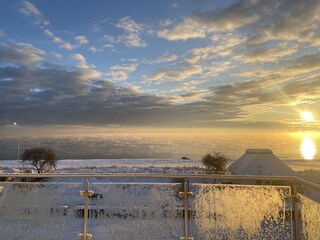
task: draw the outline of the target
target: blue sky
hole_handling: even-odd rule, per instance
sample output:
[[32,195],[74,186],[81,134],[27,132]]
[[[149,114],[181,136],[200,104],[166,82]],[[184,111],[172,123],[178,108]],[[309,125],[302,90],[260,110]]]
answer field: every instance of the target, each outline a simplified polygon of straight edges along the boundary
[[[1,100],[0,111],[4,114],[0,125],[5,126],[16,122],[22,125],[46,126],[55,125],[154,127],[182,127],[294,129],[299,128],[301,111],[311,111],[316,120],[319,116],[320,70],[320,4],[318,0],[224,1],[189,0],[175,1],[50,1],[46,0],[20,1],[3,0],[0,4],[0,86]],[[306,127],[318,130],[318,122],[314,121]]]

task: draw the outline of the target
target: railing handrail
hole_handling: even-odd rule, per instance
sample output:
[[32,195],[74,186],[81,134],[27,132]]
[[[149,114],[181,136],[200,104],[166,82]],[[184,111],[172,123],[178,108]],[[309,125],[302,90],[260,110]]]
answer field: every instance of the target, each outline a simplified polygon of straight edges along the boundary
[[309,181],[298,177],[292,176],[294,177],[290,177],[292,178],[294,182],[300,183],[307,186],[312,188],[315,189],[320,190],[320,185]]
[[229,175],[207,174],[189,174],[155,173],[0,173],[0,177],[31,178],[141,178],[157,178],[162,179],[166,178],[177,179],[208,179],[231,180],[245,180],[268,181],[278,181],[297,182],[315,189],[320,190],[320,185],[295,176],[272,176],[250,175]]
[[0,173],[0,177],[11,177],[34,178],[90,178],[94,178],[98,177],[103,178],[165,178],[186,179],[184,178],[193,179],[219,179],[242,180],[273,180],[277,181],[278,180],[283,181],[287,180],[292,181],[292,176],[272,176],[250,175],[230,175],[208,174],[178,174],[164,173],[166,174],[160,173]]

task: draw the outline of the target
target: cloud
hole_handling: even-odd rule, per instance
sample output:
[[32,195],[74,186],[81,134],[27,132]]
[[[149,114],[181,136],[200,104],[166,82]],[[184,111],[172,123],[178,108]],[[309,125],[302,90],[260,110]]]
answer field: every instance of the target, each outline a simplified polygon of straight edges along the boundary
[[184,60],[186,63],[191,64],[201,63],[206,62],[210,60],[215,59],[219,57],[233,57],[234,54],[236,49],[242,46],[240,45],[246,41],[246,39],[235,34],[229,33],[225,34],[216,34],[210,37],[213,43],[207,46],[208,47],[195,48],[188,51],[187,55]]
[[157,32],[157,36],[164,39],[172,41],[182,40],[186,40],[192,38],[205,38],[207,32],[205,26],[202,25],[201,22],[191,18],[185,18],[183,21],[175,25],[170,28],[160,30]]
[[28,17],[31,17],[35,19],[35,23],[40,26],[40,28],[46,36],[50,37],[54,43],[58,44],[59,47],[71,51],[83,45],[88,43],[88,41],[85,36],[79,35],[74,37],[74,38],[77,43],[78,44],[72,44],[63,40],[59,37],[56,36],[52,31],[48,29],[49,22],[47,21],[43,15],[36,7],[36,6],[31,3],[27,1],[21,1],[19,5],[18,6],[18,11],[24,15]]
[[265,47],[253,48],[249,50],[250,51],[244,54],[246,55],[240,56],[236,56],[235,59],[239,60],[245,63],[260,62],[273,62],[286,56],[290,56],[295,53],[299,50],[298,45],[291,45],[282,43],[274,47]]
[[104,50],[94,47],[95,46],[90,46],[88,49],[89,51],[93,53],[101,52]]
[[2,37],[6,35],[4,31],[2,30],[0,30],[0,37]]
[[[145,96],[139,95],[139,88],[135,86],[123,86],[115,85],[112,81],[104,80],[99,80],[99,76],[91,75],[90,69],[84,69],[76,68],[71,71],[67,67],[45,63],[42,68],[32,68],[25,66],[22,68],[14,69],[8,66],[0,69],[0,78],[10,76],[14,79],[10,82],[0,82],[0,92],[2,96],[6,96],[6,105],[9,109],[7,112],[7,119],[13,118],[24,124],[66,124],[74,122],[83,123],[106,124],[106,122],[117,122],[122,124],[132,122],[138,123],[143,121],[139,115],[147,110],[160,109],[171,105],[164,97],[154,96]],[[114,71],[133,71],[136,66],[122,65],[113,66]],[[77,55],[77,59],[84,61],[83,57]],[[95,77],[91,81],[89,77]],[[13,98],[16,101],[8,101]]]
[[135,72],[138,66],[137,62],[132,64],[124,64],[112,66],[110,69],[112,71],[110,71],[105,74],[107,78],[108,78],[113,81],[123,81],[127,79],[128,79],[130,73],[131,73]]
[[222,62],[218,64],[213,64],[209,66],[205,67],[206,73],[205,75],[209,77],[211,77],[219,74],[220,73],[224,72],[230,69],[235,67],[231,62],[227,61],[228,62]]
[[54,43],[58,44],[59,47],[71,51],[81,46],[82,45],[79,41],[85,42],[85,38],[81,38],[84,36],[76,36],[78,37],[82,37],[77,40],[76,38],[74,39],[78,41],[78,44],[76,45],[72,45],[72,44],[67,42],[63,40],[59,37],[55,36],[49,29],[44,29],[43,32],[46,36],[50,37]]
[[103,40],[107,42],[112,44],[116,44],[117,42],[117,41],[116,37],[115,37],[111,35],[104,35],[103,38]]
[[200,48],[196,48],[189,51],[189,53],[192,55],[187,57],[183,60],[188,64],[194,64],[203,62],[216,58],[218,55],[218,51],[215,47],[211,46],[207,46],[209,47]]
[[54,61],[58,61],[61,60],[62,56],[61,54],[54,52],[51,53],[51,57]]
[[149,76],[145,76],[145,82],[149,83],[155,81],[159,82],[168,81],[181,81],[191,77],[194,75],[202,73],[202,69],[199,65],[189,66],[190,65],[177,69],[167,69],[158,71]]
[[199,92],[201,93],[195,92],[197,93],[189,93],[181,95],[179,96],[186,99],[198,100],[201,100],[205,94],[206,93],[203,93]]
[[[5,97],[5,101],[1,101],[0,108],[3,112],[5,103],[6,120],[10,121],[14,119],[24,125],[63,124],[99,124],[103,125],[111,123],[124,124],[143,124],[145,117],[152,118],[159,113],[156,112],[171,106],[170,101],[163,97],[148,95],[140,95],[136,86],[123,86],[115,85],[112,81],[104,80],[100,80],[98,76],[90,80],[88,74],[90,70],[77,68],[71,71],[63,66],[48,64],[44,63],[44,68],[32,68],[25,66],[18,68],[13,68],[9,66],[4,67],[0,67],[0,79],[11,76],[13,80],[5,82],[0,80],[0,96]],[[127,67],[123,68],[127,70],[133,68]],[[117,70],[122,68],[118,65]]]
[[152,60],[149,60],[143,59],[142,62],[147,64],[154,65],[164,63],[173,62],[177,60],[178,58],[178,56],[174,54],[165,54],[161,56],[156,59]]
[[120,19],[116,26],[126,31],[127,32],[134,32],[138,34],[142,31],[142,25],[135,22],[131,17],[127,16]]
[[75,49],[75,46],[67,42],[62,41],[60,45],[58,46],[60,47],[70,51]]
[[147,47],[148,45],[141,37],[141,35],[143,31],[143,25],[138,23],[134,21],[131,17],[127,16],[120,19],[116,25],[116,27],[121,29],[125,32],[124,33],[118,36],[104,35],[104,39],[107,43],[116,44],[122,43],[128,47]]
[[53,38],[56,37],[54,35],[50,30],[46,29],[43,31],[46,36]]
[[[112,113],[109,111],[125,106],[146,107],[146,105],[158,105],[157,100],[162,101],[159,97],[142,97],[138,95],[140,89],[135,86],[117,86],[113,82],[106,80],[100,80],[101,74],[96,70],[81,66],[76,68],[48,63],[45,59],[33,56],[36,54],[44,55],[44,52],[30,45],[23,43],[15,43],[11,47],[7,44],[0,45],[1,53],[1,61],[20,65],[16,67],[9,65],[0,65],[0,96],[5,97],[5,101],[1,101],[0,107],[2,112],[5,103],[7,117],[21,120],[20,122],[26,124],[59,123],[64,123],[73,122],[76,118],[83,119],[85,123],[88,119],[87,114],[100,115],[95,121],[102,123],[102,119]],[[137,65],[119,65],[111,67],[115,71],[120,71],[131,72],[136,69]],[[85,57],[79,54],[75,54],[72,56],[84,66],[86,62]],[[41,65],[29,65],[41,61]],[[143,103],[139,106],[139,98]],[[10,78],[7,82],[1,80]],[[106,109],[112,109],[107,112]]]
[[102,48],[110,49],[112,51],[116,51],[115,48],[115,46],[111,44],[105,44],[101,46],[103,47]]
[[85,69],[94,68],[94,66],[93,65],[89,65],[86,60],[86,58],[82,55],[78,53],[73,55],[72,54],[73,59],[77,60],[78,62],[77,67],[82,68],[80,69]]
[[35,23],[40,25],[45,26],[49,25],[49,22],[44,18],[43,14],[39,11],[37,7],[28,1],[21,1],[18,5],[18,11],[25,16],[35,19]]
[[[283,0],[285,1],[240,1],[215,11],[196,12],[179,20],[163,21],[157,33],[159,37],[173,41],[201,38],[201,41],[179,42],[165,43],[161,52],[167,53],[166,48],[171,49],[170,53],[147,59],[140,55],[123,55],[118,64],[111,67],[103,74],[89,64],[84,54],[73,53],[74,66],[64,66],[53,60],[52,53],[46,53],[30,44],[10,42],[0,44],[0,95],[3,100],[0,105],[1,112],[5,107],[8,119],[17,117],[30,123],[39,124],[48,122],[59,123],[126,124],[145,124],[185,126],[189,124],[197,126],[221,126],[227,122],[238,126],[257,125],[261,122],[252,119],[264,119],[271,115],[275,119],[278,112],[291,112],[294,105],[307,104],[320,105],[320,85],[319,81],[320,61],[316,44],[319,44],[319,16],[313,13],[320,10],[314,1]],[[120,35],[104,35],[104,47],[113,49],[118,44],[129,47],[137,47],[145,42],[143,38],[146,26],[138,23],[128,16],[113,24]],[[47,27],[40,30],[59,46],[71,50],[81,46],[93,52],[98,51],[86,37],[81,35],[71,35],[71,43],[65,42],[58,33]],[[149,85],[143,90],[127,85],[125,80],[139,81],[139,74],[145,70],[142,83],[164,84],[153,90]],[[191,46],[193,49],[181,53],[185,48]],[[238,10],[243,22],[235,14]],[[305,10],[306,24],[302,21]],[[150,65],[140,67],[141,63]],[[287,27],[281,31],[282,26]]]
[[90,30],[93,32],[98,33],[102,32],[103,25],[109,21],[109,18],[105,18],[103,19],[102,19],[98,21],[94,22]]
[[303,43],[307,43],[313,46],[320,46],[320,33],[319,29],[320,17],[320,5],[318,0],[308,0],[304,1],[294,0],[272,1],[249,1],[239,0],[226,7],[216,10],[198,11],[176,22],[170,19],[167,21],[162,20],[159,24],[160,28],[157,32],[158,37],[171,41],[186,40],[194,38],[206,38],[218,33],[229,32],[235,32],[240,33],[248,38],[246,43],[250,45],[265,43],[274,40],[284,40],[288,41],[293,40]]
[[[317,75],[307,81],[304,78],[299,81],[295,80],[290,77],[283,82],[282,76],[276,77],[271,74],[262,73],[262,77],[259,73],[259,80],[251,80],[216,86],[211,88],[212,92],[211,96],[205,97],[207,104],[205,105],[213,105],[220,109],[224,107],[226,111],[234,113],[233,119],[254,119],[254,116],[272,111],[275,112],[279,111],[280,112],[287,108],[288,112],[293,111],[291,106],[302,104],[312,104],[319,103],[320,89],[320,81]],[[312,57],[306,58],[308,59],[298,58],[287,69],[293,69],[297,68],[296,63],[303,62],[300,66],[304,69],[307,62],[315,66],[317,61]],[[308,70],[312,67],[309,65]],[[196,105],[201,103],[193,103]],[[280,74],[284,74],[281,71]]]
[[162,19],[161,21],[160,19],[159,25],[162,27],[167,27],[173,24],[174,22],[174,20],[172,19]]
[[253,71],[245,72],[245,71],[243,72],[232,74],[232,76],[240,77],[255,78],[260,78],[272,75],[273,74],[268,71]]
[[220,30],[222,31],[229,30],[233,30],[253,23],[260,19],[260,17],[258,13],[254,11],[257,6],[258,8],[258,1],[239,1],[219,11],[208,11],[199,13],[195,15],[195,18],[202,23],[207,25],[208,31],[212,31],[211,32]]
[[184,18],[181,22],[175,24],[169,25],[169,27],[162,29],[157,32],[157,36],[171,41],[186,40],[192,38],[205,38],[210,34],[215,32],[228,31],[234,30],[248,25],[254,23],[260,19],[259,14],[255,13],[254,9],[257,5],[252,1],[239,1],[219,11],[208,11],[196,13],[193,16]]
[[[196,89],[191,85],[183,85],[180,91],[190,91],[179,96],[169,97],[157,95],[143,95],[136,86],[120,86],[110,80],[101,79],[102,75],[97,71],[91,68],[82,68],[51,64],[44,59],[45,53],[29,44],[21,43],[0,44],[1,61],[20,65],[16,67],[9,64],[0,66],[0,96],[6,101],[1,101],[0,110],[6,112],[6,121],[10,122],[17,121],[23,124],[41,125],[46,124],[106,124],[156,126],[209,126],[213,127],[222,126],[239,126],[243,127],[254,126],[262,126],[272,127],[272,125],[257,121],[252,121],[256,115],[286,110],[290,111],[292,104],[319,104],[320,94],[320,81],[316,71],[306,82],[303,78],[298,81],[294,79],[278,84],[279,80],[273,76],[256,73],[260,78],[256,80],[243,81],[229,84],[217,85],[208,89]],[[315,54],[285,61],[286,69],[284,73],[295,71],[301,73],[312,70],[319,70],[320,57]],[[137,70],[137,63],[116,65],[110,68],[111,71],[129,73]],[[192,73],[185,73],[191,66],[180,67],[180,72],[190,76],[202,70],[196,70]],[[85,57],[77,53],[74,58],[81,62],[86,62]],[[173,73],[166,75],[177,77],[178,72],[171,70]],[[178,79],[185,78],[179,75]]]
[[306,55],[292,60],[289,60],[283,63],[286,67],[281,72],[286,74],[292,76],[303,74],[309,74],[313,72],[314,71],[320,70],[320,55],[318,54],[314,54],[310,55]]
[[286,40],[291,40],[295,39],[299,41],[304,41],[312,43],[318,41],[319,35],[314,34],[317,29],[317,25],[319,24],[320,16],[319,12],[320,10],[320,5],[318,0],[295,1],[289,0],[283,0],[285,1],[280,1],[275,5],[271,2],[266,2],[264,8],[269,10],[266,18],[268,18],[270,22],[267,24],[259,23],[257,34],[248,40],[248,43],[253,44],[259,44],[271,40],[279,39]]
[[31,17],[29,16],[36,17],[42,17],[42,13],[31,3],[27,1],[21,1],[20,4],[19,8],[19,12],[26,16]]
[[246,40],[247,39],[239,35],[231,33],[226,33],[228,34],[215,34],[210,37],[210,38],[215,45],[216,52],[220,52],[220,54],[221,55],[226,55],[221,53],[229,49],[231,49],[245,42]]
[[125,32],[125,34],[118,36],[117,41],[120,42],[124,43],[126,46],[131,47],[144,47],[148,46],[141,38],[141,33],[143,29],[142,25],[135,22],[132,18],[127,16],[128,17],[121,18],[116,26],[119,28],[123,29]]
[[45,53],[45,52],[39,49],[34,47],[30,44],[13,41],[10,41],[6,43],[0,43],[0,61],[20,65],[32,65],[43,60]]
[[74,38],[77,42],[79,46],[86,44],[89,42],[85,36],[79,35],[77,36],[74,37]]

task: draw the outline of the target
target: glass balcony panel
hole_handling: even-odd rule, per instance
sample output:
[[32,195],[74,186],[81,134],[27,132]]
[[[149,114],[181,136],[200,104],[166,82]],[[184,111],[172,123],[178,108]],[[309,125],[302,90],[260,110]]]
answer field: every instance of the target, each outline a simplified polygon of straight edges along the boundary
[[236,185],[196,184],[191,184],[190,189],[194,194],[194,198],[190,200],[191,206],[191,225],[190,235],[195,239],[210,240],[214,239],[218,240],[239,239],[292,239],[292,214],[290,200],[285,198],[290,195],[290,187]]
[[46,240],[77,239],[79,234],[83,231],[83,218],[79,216],[78,210],[79,206],[83,205],[83,198],[79,196],[79,191],[83,189],[83,183],[52,183],[40,182],[34,183],[14,182],[0,182],[0,184],[3,188],[0,194],[0,223],[1,239],[12,240],[28,240],[32,239],[37,240]]
[[90,205],[89,232],[92,233],[94,239],[99,240],[125,240],[132,239],[151,240],[164,239],[168,240],[173,239],[179,239],[183,234],[183,221],[182,217],[183,213],[182,201],[178,197],[178,193],[182,188],[181,184],[161,183],[92,183],[90,189],[94,191],[94,195],[90,200]]
[[320,223],[320,204],[300,194],[298,194],[300,204],[301,216],[302,232],[301,232],[303,236],[301,239],[320,239],[320,229],[319,231]]

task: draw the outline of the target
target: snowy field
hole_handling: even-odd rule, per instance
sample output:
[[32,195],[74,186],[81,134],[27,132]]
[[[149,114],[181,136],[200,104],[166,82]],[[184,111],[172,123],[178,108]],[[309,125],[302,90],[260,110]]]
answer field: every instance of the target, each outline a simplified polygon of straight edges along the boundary
[[[190,160],[181,160],[159,159],[96,159],[84,160],[75,159],[71,160],[62,160],[58,161],[57,168],[54,173],[180,173],[201,174],[205,173],[205,169],[200,161]],[[14,172],[18,172],[24,169],[32,169],[27,165],[22,165],[20,162],[12,160],[2,160],[0,163],[0,172],[5,172],[9,173]]]
[[[76,168],[93,168],[128,167],[201,167],[203,166],[200,160],[184,160],[180,159],[176,160],[170,159],[87,159],[83,160],[79,159],[67,159],[65,160],[59,160],[58,162],[57,169]],[[18,160],[0,160],[0,167],[23,167]]]
[[[67,159],[65,160],[59,160],[57,166],[55,173],[154,173],[177,174],[181,173],[188,174],[205,174],[206,170],[200,160],[167,159],[85,159],[87,160],[79,159]],[[309,161],[303,160],[282,160],[294,170],[298,172],[302,178],[320,184],[320,161],[318,160]],[[26,169],[33,169],[26,165],[22,165],[18,160],[0,160],[0,172],[10,173],[23,171]],[[65,179],[62,181],[72,181],[72,179]],[[107,181],[119,181],[114,179],[110,179]],[[229,165],[234,161],[229,161],[228,164]],[[50,181],[58,181],[53,179]]]
[[[177,168],[202,168],[204,167],[200,159],[196,160],[172,159],[66,159],[64,160],[59,160],[57,166],[57,170],[78,169],[94,169],[98,171],[101,169],[110,168],[108,169],[116,168],[120,169],[139,168],[145,169],[150,168],[160,168],[164,169]],[[297,171],[314,170],[320,170],[320,161],[318,160],[309,161],[303,160],[283,160],[283,162],[290,166],[293,170]],[[23,166],[19,161],[15,160],[0,160],[0,170],[4,168],[25,168],[29,166]],[[234,161],[229,161],[228,165],[229,165]]]

